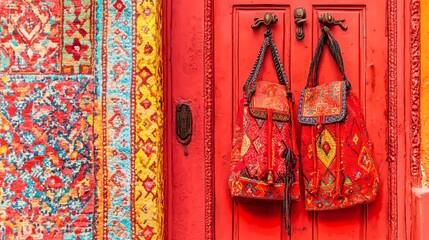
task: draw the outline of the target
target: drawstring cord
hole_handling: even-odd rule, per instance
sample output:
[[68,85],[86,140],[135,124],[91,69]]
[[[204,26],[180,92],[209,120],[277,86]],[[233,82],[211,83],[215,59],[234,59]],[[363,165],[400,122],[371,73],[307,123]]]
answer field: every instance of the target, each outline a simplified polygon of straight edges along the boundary
[[284,152],[282,157],[284,158],[285,162],[285,169],[284,190],[284,199],[283,203],[284,219],[284,224],[288,234],[289,238],[291,237],[291,207],[290,188],[292,184],[295,180],[295,176],[294,175],[293,170],[295,167],[296,163],[296,159],[292,152],[288,147]]
[[273,123],[272,114],[272,109],[268,109],[267,128],[267,148],[268,162],[267,166],[268,170],[267,183],[271,185],[274,183],[273,168],[273,153],[272,134]]

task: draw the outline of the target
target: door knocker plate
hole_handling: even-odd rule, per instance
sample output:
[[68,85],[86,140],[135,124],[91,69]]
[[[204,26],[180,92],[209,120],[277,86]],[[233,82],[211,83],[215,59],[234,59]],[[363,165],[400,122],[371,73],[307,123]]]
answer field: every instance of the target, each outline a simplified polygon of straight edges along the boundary
[[189,104],[183,103],[176,105],[176,133],[177,139],[185,148],[185,155],[188,155],[187,148],[191,140],[192,136],[192,112],[190,107]]

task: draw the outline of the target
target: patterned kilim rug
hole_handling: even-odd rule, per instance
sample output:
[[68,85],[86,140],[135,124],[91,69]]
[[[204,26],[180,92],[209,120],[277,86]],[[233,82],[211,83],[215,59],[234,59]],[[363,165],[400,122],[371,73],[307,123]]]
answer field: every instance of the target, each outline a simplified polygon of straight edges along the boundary
[[0,239],[163,239],[163,212],[162,149],[163,123],[161,65],[161,0],[0,0]]

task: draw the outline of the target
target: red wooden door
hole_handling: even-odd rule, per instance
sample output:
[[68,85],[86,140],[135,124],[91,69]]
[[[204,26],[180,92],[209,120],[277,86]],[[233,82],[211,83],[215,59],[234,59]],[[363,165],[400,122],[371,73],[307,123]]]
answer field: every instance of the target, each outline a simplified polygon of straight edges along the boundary
[[[321,27],[317,20],[319,14],[329,12],[336,18],[345,19],[349,30],[343,31],[337,27],[332,28],[332,33],[340,43],[345,63],[345,71],[353,86],[354,93],[359,97],[365,113],[367,127],[374,146],[374,155],[381,179],[379,195],[375,201],[369,205],[343,210],[312,213],[305,210],[302,202],[293,204],[292,221],[292,239],[386,239],[388,234],[388,200],[387,187],[388,175],[386,159],[387,151],[387,60],[388,52],[386,2],[375,0],[304,0],[298,1],[286,0],[281,3],[273,0],[214,0],[214,129],[206,129],[205,104],[205,80],[202,76],[211,76],[206,72],[204,54],[207,33],[204,24],[204,1],[188,0],[171,0],[166,12],[171,22],[167,23],[168,78],[167,107],[169,111],[167,123],[171,132],[167,139],[167,197],[168,239],[205,239],[214,227],[215,239],[257,240],[288,239],[282,227],[281,204],[261,202],[237,203],[231,199],[227,185],[229,175],[233,125],[238,102],[243,84],[249,74],[263,39],[264,28],[251,30],[254,17],[262,17],[265,12],[274,12],[280,20],[272,28],[274,38],[281,55],[286,74],[291,84],[296,111],[301,90],[304,86],[313,52],[319,37]],[[186,154],[183,146],[175,140],[175,106],[183,102],[189,104],[193,113],[193,135]],[[341,75],[325,48],[320,68],[320,82],[339,80]],[[211,184],[207,179],[207,161],[209,153],[205,149],[214,149],[214,223],[207,222],[207,214],[211,214],[210,202],[211,198],[206,186]],[[304,26],[305,38],[300,41],[296,39],[293,11],[297,6],[306,9],[307,21]],[[271,58],[268,53],[260,77],[277,81]],[[214,147],[207,148],[204,136],[214,130]]]
[[[314,48],[320,35],[320,25],[317,19],[319,14],[327,12],[340,19],[345,19],[349,30],[343,31],[338,27],[332,28],[332,33],[340,43],[345,63],[346,74],[352,83],[354,92],[359,96],[365,112],[368,129],[375,147],[375,159],[381,175],[381,191],[376,201],[368,206],[357,207],[339,211],[330,211],[313,213],[305,211],[303,203],[294,204],[292,215],[292,239],[382,239],[387,237],[387,176],[386,165],[382,163],[386,156],[386,101],[387,46],[385,14],[386,5],[385,1],[363,0],[319,0],[285,1],[280,5],[278,1],[254,0],[225,0],[215,2],[215,114],[215,159],[216,239],[287,239],[286,235],[282,228],[281,203],[269,203],[259,202],[241,203],[233,202],[229,194],[226,184],[229,174],[229,157],[232,141],[232,131],[238,100],[242,94],[242,87],[251,69],[263,38],[264,28],[253,31],[250,27],[255,16],[262,17],[266,11],[275,13],[279,19],[278,23],[272,27],[274,38],[278,46],[292,89],[297,108],[301,90],[304,86]],[[328,51],[325,51],[322,57],[320,76],[322,82],[342,79]],[[304,25],[305,37],[301,42],[295,38],[296,27],[293,12],[296,7],[302,7],[306,10],[308,22]],[[267,53],[264,68],[260,75],[261,78],[277,81],[271,58]]]

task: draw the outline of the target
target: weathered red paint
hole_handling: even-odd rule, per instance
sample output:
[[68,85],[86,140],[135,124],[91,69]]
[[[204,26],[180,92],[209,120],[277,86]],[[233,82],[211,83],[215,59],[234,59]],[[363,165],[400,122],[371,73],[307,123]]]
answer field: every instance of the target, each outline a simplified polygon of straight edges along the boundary
[[[168,187],[167,202],[168,216],[167,235],[168,239],[204,239],[205,234],[204,225],[205,207],[204,194],[205,190],[204,151],[204,126],[203,122],[204,112],[203,89],[204,80],[203,43],[203,35],[204,27],[203,12],[197,10],[203,8],[205,2],[192,0],[181,0],[179,1],[168,1],[166,5],[171,14],[169,20],[166,24],[168,32],[166,34],[169,44],[166,48],[167,54],[167,79],[168,93],[166,97],[168,114],[167,122],[169,130],[169,142],[167,142],[168,155],[167,166],[167,183]],[[188,156],[184,155],[185,149],[176,139],[175,132],[175,110],[178,103],[189,103],[193,116],[193,137],[188,147]]]
[[[309,65],[320,27],[317,18],[318,13],[329,12],[338,18],[344,18],[349,29],[345,33],[338,28],[331,30],[341,45],[346,67],[346,71],[365,110],[367,125],[376,150],[375,156],[382,180],[380,194],[375,202],[367,206],[338,211],[316,213],[306,212],[302,203],[293,204],[292,233],[294,239],[409,239],[410,217],[409,198],[403,196],[409,193],[409,144],[406,130],[410,128],[409,117],[405,114],[412,109],[406,98],[410,89],[409,80],[402,77],[408,70],[403,57],[410,50],[404,46],[405,20],[396,16],[408,15],[405,6],[394,1],[354,0],[311,0],[279,2],[262,0],[224,0],[220,1],[166,0],[167,12],[166,22],[167,52],[167,129],[168,135],[166,144],[167,150],[167,235],[169,239],[288,239],[282,228],[281,205],[274,203],[253,202],[249,203],[233,203],[228,191],[229,159],[235,110],[241,87],[251,68],[262,40],[263,28],[255,31],[250,28],[255,16],[261,17],[267,10],[276,13],[280,20],[273,28],[274,37],[280,51],[287,75],[291,82],[295,101],[297,104],[300,91],[304,85]],[[183,101],[190,103],[194,116],[194,135],[188,148],[189,155],[185,157],[183,148],[175,139],[174,113],[175,105]],[[305,37],[303,41],[297,41],[294,34],[293,9],[299,6],[306,8],[308,22],[304,25]],[[322,59],[322,81],[329,81],[340,76],[332,61],[325,53]],[[268,63],[260,73],[265,78],[276,78],[271,59],[267,58]],[[210,89],[211,65],[206,58],[214,57],[214,88]],[[215,112],[213,127],[209,120],[208,107],[214,107]],[[214,37],[213,56],[207,48],[211,41],[207,36]],[[214,130],[214,144],[210,145],[210,139],[207,135],[207,130]],[[214,32],[208,30],[207,23],[213,17]],[[210,153],[214,150],[214,173],[210,164]],[[212,89],[214,105],[209,102]],[[211,204],[213,190],[215,195],[214,205]],[[210,178],[214,178],[214,187],[210,185]]]
[[427,216],[429,216],[429,189],[427,188],[417,188],[413,189],[413,191],[414,196],[415,194],[416,202],[416,214],[412,217],[415,222],[415,231],[412,236],[413,238],[411,239],[420,240],[424,240],[428,238],[427,228],[428,230],[429,228],[429,220]]

